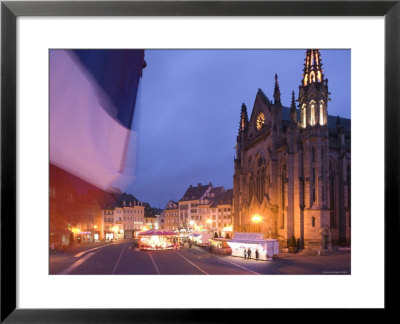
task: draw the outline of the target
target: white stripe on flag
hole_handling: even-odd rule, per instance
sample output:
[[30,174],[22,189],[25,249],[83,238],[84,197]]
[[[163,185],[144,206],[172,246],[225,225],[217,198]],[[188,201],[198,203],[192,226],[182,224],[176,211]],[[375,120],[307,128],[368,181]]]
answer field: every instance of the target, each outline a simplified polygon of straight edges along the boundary
[[50,161],[57,166],[73,174],[99,188],[105,190],[110,190],[112,182],[119,177],[124,162],[127,140],[130,135],[130,130],[121,125],[105,111],[106,105],[113,105],[94,79],[83,69],[78,65],[72,54],[61,50],[51,51],[50,64]]

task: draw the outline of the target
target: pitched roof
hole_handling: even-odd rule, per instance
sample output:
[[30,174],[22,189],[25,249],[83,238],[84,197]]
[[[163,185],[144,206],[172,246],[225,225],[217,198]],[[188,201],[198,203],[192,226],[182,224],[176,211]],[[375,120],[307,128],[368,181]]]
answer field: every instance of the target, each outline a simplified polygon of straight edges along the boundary
[[123,201],[128,202],[138,202],[139,200],[131,194],[128,194],[124,192],[124,193],[117,195],[118,200],[121,202]]
[[210,190],[210,193],[216,195],[220,194],[220,193],[224,192],[224,187],[222,186],[220,187],[215,187]]
[[218,194],[212,201],[210,207],[216,207],[219,205],[232,205],[233,195],[233,189],[229,189],[225,191]]
[[178,203],[172,200],[168,201],[168,202],[164,209],[166,210],[177,209],[178,209]]
[[183,201],[196,200],[201,198],[205,193],[211,184],[211,183],[207,185],[201,185],[201,183],[199,183],[198,186],[193,187],[192,185],[187,189],[184,195],[179,201]]
[[156,217],[149,203],[143,203],[144,209],[144,217],[147,218],[156,218]]

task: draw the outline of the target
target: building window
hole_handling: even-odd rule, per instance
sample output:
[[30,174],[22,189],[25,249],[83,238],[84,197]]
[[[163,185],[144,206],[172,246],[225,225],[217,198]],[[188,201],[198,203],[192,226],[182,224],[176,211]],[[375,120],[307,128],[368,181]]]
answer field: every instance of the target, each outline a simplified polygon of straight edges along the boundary
[[286,165],[285,163],[282,169],[281,176],[281,199],[282,209],[285,209],[286,201]]
[[312,180],[311,178],[312,182],[312,202],[315,202],[316,200],[315,182],[315,168],[312,168]]
[[322,100],[320,103],[320,118],[319,118],[320,120],[319,121],[320,125],[324,125],[324,106]]
[[336,211],[335,196],[335,177],[333,167],[333,166],[330,162],[329,167],[330,171],[329,184],[329,198],[330,218],[330,227],[335,229],[336,225],[336,219],[335,215]]
[[312,217],[312,227],[315,227],[315,217]]
[[313,104],[311,104],[311,117],[310,122],[311,126],[314,126],[315,124],[315,105]]
[[259,168],[257,172],[256,187],[256,195],[259,202],[261,203],[265,193],[265,171],[263,167]]
[[281,194],[281,208],[282,212],[281,225],[280,223],[281,228],[284,228],[284,212],[283,212],[286,208],[286,201],[287,191],[286,172],[286,163],[285,163],[282,168],[280,180],[281,184],[279,185],[281,185],[280,192],[281,190],[280,196]]
[[303,104],[302,108],[301,109],[301,124],[303,128],[306,128],[306,104]]

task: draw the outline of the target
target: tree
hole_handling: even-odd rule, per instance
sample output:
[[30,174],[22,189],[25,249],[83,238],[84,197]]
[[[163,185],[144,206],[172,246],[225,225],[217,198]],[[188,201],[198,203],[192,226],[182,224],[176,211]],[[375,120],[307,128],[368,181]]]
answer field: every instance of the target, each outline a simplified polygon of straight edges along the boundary
[[230,239],[229,233],[226,233],[225,239],[226,237],[226,239]]
[[291,252],[296,253],[297,251],[297,243],[295,238],[293,234],[291,238],[289,241],[289,252]]
[[296,247],[297,245],[296,239],[295,238],[293,234],[291,238],[289,241],[289,247]]

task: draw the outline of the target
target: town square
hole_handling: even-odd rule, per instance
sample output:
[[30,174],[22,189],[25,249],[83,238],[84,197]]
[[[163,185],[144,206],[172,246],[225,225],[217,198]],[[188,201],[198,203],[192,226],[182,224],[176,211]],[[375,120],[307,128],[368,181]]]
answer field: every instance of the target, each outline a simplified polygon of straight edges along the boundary
[[[351,274],[351,131],[349,82],[350,76],[350,50],[301,50],[163,50],[52,50],[50,54],[50,180],[49,275],[97,274],[124,275],[298,275]],[[252,74],[257,75],[257,65],[260,71],[259,87],[249,86]],[[235,98],[235,106],[228,104],[230,96]],[[198,95],[202,106],[195,106]]]

